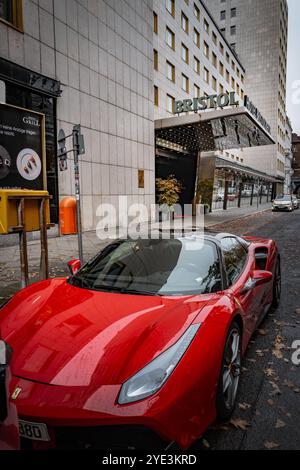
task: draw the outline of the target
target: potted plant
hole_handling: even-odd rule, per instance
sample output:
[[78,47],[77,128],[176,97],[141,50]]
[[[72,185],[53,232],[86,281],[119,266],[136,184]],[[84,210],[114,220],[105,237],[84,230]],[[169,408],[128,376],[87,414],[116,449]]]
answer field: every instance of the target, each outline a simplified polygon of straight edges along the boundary
[[170,220],[174,215],[174,205],[178,203],[180,194],[182,190],[182,186],[180,182],[173,176],[175,175],[170,175],[167,179],[157,178],[156,180],[156,184],[158,196],[158,202],[160,210],[165,215],[165,219]]

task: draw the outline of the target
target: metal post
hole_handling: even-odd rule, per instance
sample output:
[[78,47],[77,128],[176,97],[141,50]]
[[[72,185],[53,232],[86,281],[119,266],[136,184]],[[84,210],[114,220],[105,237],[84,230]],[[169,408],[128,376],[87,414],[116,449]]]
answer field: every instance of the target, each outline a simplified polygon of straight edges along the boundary
[[238,208],[242,207],[241,206],[241,200],[242,196],[243,184],[241,181],[239,184],[239,189],[238,204]]
[[261,183],[260,188],[260,199],[259,203],[262,204],[262,197],[263,193],[262,195],[263,191],[263,186]]
[[27,287],[29,284],[28,263],[27,246],[27,237],[25,223],[25,202],[23,197],[18,202],[18,225],[21,230],[19,233],[20,258],[21,268],[21,288]]
[[224,194],[223,209],[223,210],[227,210],[227,206],[228,194],[229,181],[227,179],[225,182]]
[[79,144],[78,142],[79,130],[74,128],[73,131],[73,144],[74,162],[75,184],[76,209],[77,213],[77,222],[78,242],[78,246],[79,258],[82,264],[83,262],[83,252],[82,235],[81,212],[80,189],[79,161],[78,154],[79,156]]
[[254,183],[252,183],[251,188],[251,193],[250,206],[253,206],[254,189]]
[[48,279],[49,275],[48,249],[47,232],[45,212],[45,203],[46,199],[44,198],[40,200],[40,229],[41,249],[40,272],[40,280]]

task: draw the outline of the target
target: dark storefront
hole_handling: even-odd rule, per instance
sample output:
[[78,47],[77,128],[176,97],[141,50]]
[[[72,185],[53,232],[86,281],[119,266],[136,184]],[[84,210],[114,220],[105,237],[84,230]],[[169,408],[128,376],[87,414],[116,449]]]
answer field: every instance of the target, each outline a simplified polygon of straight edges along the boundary
[[56,112],[56,103],[57,99],[60,95],[60,85],[57,81],[41,75],[5,60],[0,58],[0,80],[5,81],[6,93],[6,103],[9,104],[45,114],[46,144],[47,185],[47,189],[53,197],[51,204],[51,222],[58,223],[58,180],[56,150],[56,134],[57,136],[56,121],[57,117]]

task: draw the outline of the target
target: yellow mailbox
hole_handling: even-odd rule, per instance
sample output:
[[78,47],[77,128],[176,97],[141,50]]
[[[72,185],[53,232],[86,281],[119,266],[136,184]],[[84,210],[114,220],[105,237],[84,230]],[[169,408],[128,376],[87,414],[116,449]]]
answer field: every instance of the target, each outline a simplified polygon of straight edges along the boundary
[[[21,198],[24,198],[24,219],[26,232],[36,231],[40,230],[40,207],[41,199],[49,197],[48,191],[40,190],[0,189],[0,234],[6,234],[11,233],[11,229],[18,226],[18,205]],[[49,199],[45,199],[45,212],[46,224],[50,224],[50,214]]]

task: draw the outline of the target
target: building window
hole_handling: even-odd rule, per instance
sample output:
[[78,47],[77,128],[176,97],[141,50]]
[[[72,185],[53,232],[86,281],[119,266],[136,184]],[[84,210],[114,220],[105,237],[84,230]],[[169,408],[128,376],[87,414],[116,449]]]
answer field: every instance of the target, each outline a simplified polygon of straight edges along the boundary
[[200,20],[200,10],[196,4],[194,2],[194,14],[197,19]]
[[240,71],[238,67],[237,68],[237,77],[240,78]]
[[8,23],[21,31],[23,28],[22,5],[22,0],[0,0],[0,20]]
[[188,64],[189,64],[189,51],[187,47],[182,43],[181,48],[181,54],[182,60]]
[[244,101],[245,94],[243,89],[241,89],[241,97]]
[[166,8],[169,13],[174,17],[175,17],[175,0],[166,0]]
[[231,86],[234,91],[235,89],[235,80],[232,76],[231,81]]
[[194,85],[194,97],[200,97],[200,87],[195,84]]
[[230,61],[230,57],[228,52],[226,52],[226,60],[229,64]]
[[153,52],[154,68],[157,72],[158,70],[158,51],[154,49]]
[[194,27],[194,44],[197,45],[198,48],[200,48],[200,34]]
[[205,82],[209,84],[209,73],[208,69],[204,68],[204,78]]
[[236,68],[236,65],[234,61],[231,62],[231,66],[233,70],[234,72]]
[[182,89],[187,93],[189,93],[189,81],[188,77],[183,74],[182,75]]
[[209,60],[209,47],[207,43],[205,41],[204,43],[204,54]]
[[175,35],[167,26],[166,29],[166,42],[169,47],[174,50],[175,50]]
[[223,77],[224,75],[224,66],[222,62],[219,62],[219,72]]
[[217,68],[217,57],[215,53],[213,51],[212,56],[212,62],[215,68],[216,66]]
[[213,75],[212,77],[212,86],[215,91],[217,91],[217,80]]
[[194,57],[194,70],[199,76],[200,74],[200,60],[198,58]]
[[217,36],[213,31],[212,36],[212,38],[215,45],[217,45]]
[[159,90],[157,86],[154,86],[154,102],[155,106],[159,106]]
[[236,85],[236,90],[238,95],[240,95],[240,87],[238,83]]
[[226,70],[226,80],[229,84],[230,82],[230,74],[228,70]]
[[244,75],[241,75],[241,82],[244,83]]
[[220,20],[226,20],[226,11],[224,10],[223,9],[220,13]]
[[153,29],[154,33],[158,34],[158,16],[154,11],[153,13]]
[[236,8],[232,8],[231,11],[231,18],[236,18],[237,14],[237,9]]
[[168,61],[166,62],[167,66],[167,78],[174,83],[175,83],[175,66],[169,62]]
[[224,46],[220,41],[219,45],[219,49],[223,56],[224,54]]
[[219,85],[219,90],[220,94],[223,94],[224,92],[224,88],[222,84]]
[[182,12],[181,13],[181,26],[184,31],[188,34],[189,32],[189,21],[186,15]]
[[204,28],[207,34],[209,34],[209,24],[205,18],[204,20]]
[[231,26],[230,31],[231,35],[236,35],[236,26],[234,25],[235,26]]
[[171,95],[167,94],[166,107],[167,112],[174,114],[175,100]]

